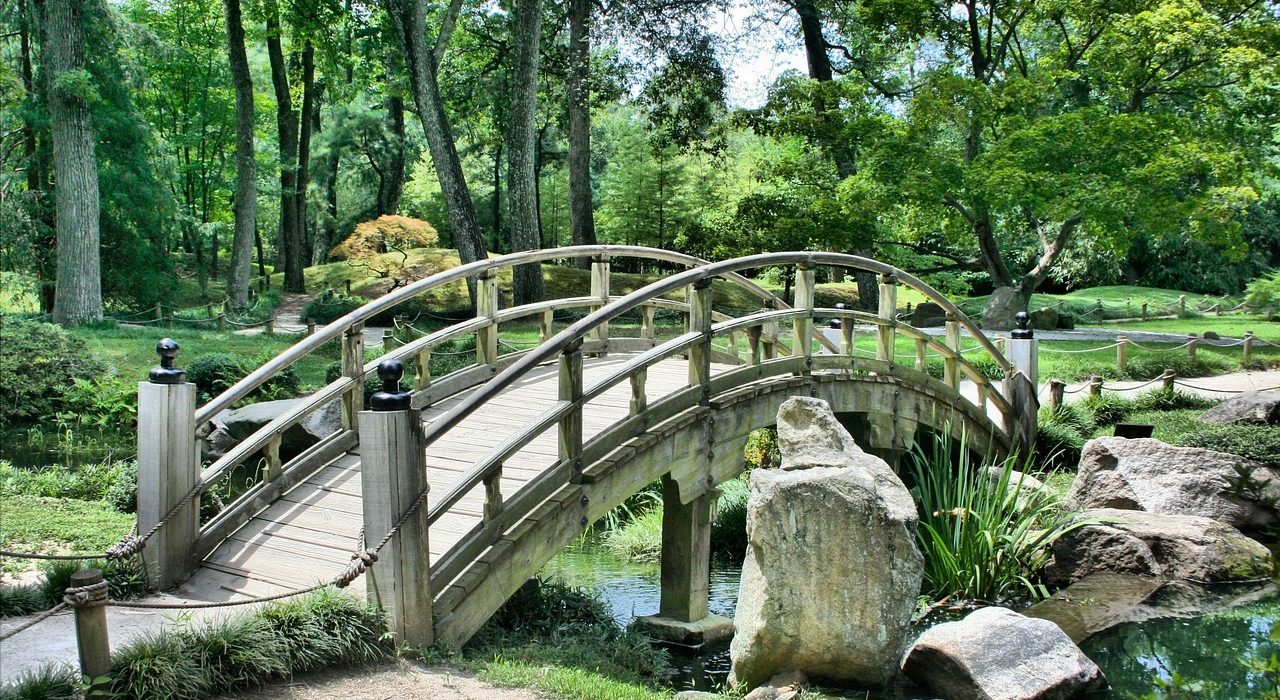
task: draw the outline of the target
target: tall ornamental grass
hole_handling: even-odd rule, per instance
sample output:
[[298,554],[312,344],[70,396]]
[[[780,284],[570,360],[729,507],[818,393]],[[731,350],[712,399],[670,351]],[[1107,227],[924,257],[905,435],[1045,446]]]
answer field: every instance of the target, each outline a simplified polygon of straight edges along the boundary
[[920,512],[916,538],[925,558],[925,587],[932,596],[998,602],[1022,596],[1038,599],[1050,594],[1037,577],[1051,556],[1050,546],[1057,538],[1084,523],[1072,523],[1056,497],[1046,491],[1022,492],[1024,474],[1015,475],[1015,456],[989,465],[972,460],[965,436],[953,438],[945,431],[934,434],[926,449],[917,443],[908,465],[915,484],[912,492]]

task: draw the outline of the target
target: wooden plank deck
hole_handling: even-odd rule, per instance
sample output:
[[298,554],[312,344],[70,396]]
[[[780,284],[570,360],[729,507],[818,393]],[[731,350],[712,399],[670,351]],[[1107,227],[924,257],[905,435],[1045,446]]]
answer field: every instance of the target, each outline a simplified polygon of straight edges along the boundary
[[[192,600],[223,601],[262,596],[308,586],[328,579],[345,568],[358,545],[362,527],[362,509],[358,454],[342,455],[255,516],[247,524],[212,551],[192,577],[173,594]],[[432,504],[463,473],[520,428],[536,419],[557,402],[558,370],[555,363],[536,368],[507,391],[478,410],[428,449],[427,462]],[[557,431],[553,426],[504,463],[501,490],[507,497],[557,461]],[[434,562],[480,520],[483,507],[483,487],[475,488],[431,528],[430,551]],[[628,414],[631,396],[626,380],[585,406],[583,436],[588,440]],[[687,386],[687,361],[671,358],[648,368],[646,396],[651,402]],[[584,381],[587,386],[615,371],[630,355],[584,359]],[[460,394],[424,410],[423,421],[430,424],[464,397]],[[365,582],[358,578],[351,588],[362,593]],[[730,365],[714,365],[712,373],[730,369]]]

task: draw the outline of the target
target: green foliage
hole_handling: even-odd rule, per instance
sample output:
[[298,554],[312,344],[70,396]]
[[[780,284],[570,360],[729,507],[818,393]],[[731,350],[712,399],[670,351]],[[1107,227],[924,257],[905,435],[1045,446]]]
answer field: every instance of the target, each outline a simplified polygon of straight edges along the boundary
[[139,597],[149,590],[144,571],[137,559],[123,561],[111,560],[85,561],[42,561],[42,579],[36,583],[17,585],[0,585],[0,617],[23,615],[48,609],[60,602],[73,574],[84,569],[95,568],[101,570],[108,584],[109,595],[116,600],[126,600]]
[[606,531],[602,539],[602,545],[607,549],[622,557],[638,562],[656,562],[661,558],[661,537],[663,510],[660,506],[645,511],[613,529]]
[[82,696],[80,689],[80,674],[66,666],[46,666],[37,670],[25,672],[19,676],[14,683],[0,686],[0,700],[79,700]]
[[[0,550],[30,552],[94,553],[103,551],[134,529],[137,520],[131,515],[119,512],[105,502],[17,495],[4,495],[3,516],[0,520]],[[5,572],[18,563],[14,560],[4,560]]]
[[1172,370],[1180,377],[1199,377],[1216,375],[1231,371],[1235,368],[1234,364],[1220,355],[1200,352],[1194,360],[1184,355],[1173,353],[1135,355],[1129,359],[1125,375],[1129,378],[1136,380],[1148,380],[1161,376],[1165,370]]
[[[205,402],[219,395],[264,363],[267,358],[263,356],[248,358],[226,353],[214,353],[200,356],[190,363],[186,369],[187,380],[197,385],[199,401]],[[255,400],[269,400],[296,397],[299,392],[301,383],[296,368],[290,365],[270,378],[251,393],[248,397]]]
[[1099,426],[1110,426],[1123,421],[1131,413],[1136,409],[1133,401],[1119,394],[1103,392],[1097,395],[1090,395],[1083,402],[1085,408],[1091,412],[1095,423]]
[[315,296],[304,305],[301,312],[301,317],[304,321],[309,320],[321,325],[326,325],[358,308],[369,300],[353,296],[349,296],[331,289],[326,289]]
[[780,465],[781,457],[777,442],[776,428],[769,427],[756,430],[749,434],[744,451],[745,466],[749,470],[755,468],[768,468]]
[[[1011,458],[997,464],[985,465],[973,462],[964,438],[956,440],[946,433],[934,434],[932,442],[914,448],[908,466],[916,486],[911,490],[921,512],[916,538],[925,557],[925,585],[931,595],[998,602],[1020,596],[1043,598],[1049,593],[1035,578],[1051,556],[1049,547],[1057,538],[1076,527],[1054,497],[1047,493],[1035,498],[1020,497],[1020,480],[1010,477],[1016,462]],[[1000,470],[1000,478],[992,480],[986,472],[987,465]]]
[[1055,408],[1044,407],[1039,412],[1035,451],[1036,461],[1043,469],[1058,470],[1074,469],[1078,465],[1084,443],[1089,439],[1095,429],[1094,418],[1086,408],[1076,404],[1065,403]]
[[72,404],[68,397],[77,380],[93,381],[105,374],[108,368],[97,356],[89,352],[83,340],[71,333],[53,324],[0,317],[0,344],[5,349],[0,354],[0,425],[28,423],[63,412],[82,408]]
[[1138,411],[1170,411],[1192,409],[1204,410],[1214,406],[1220,401],[1177,389],[1170,390],[1154,389],[1137,394],[1133,401],[1133,410]]
[[710,536],[712,555],[725,561],[742,563],[748,544],[746,530],[747,507],[750,493],[748,476],[745,474],[739,478],[726,481],[719,486],[720,494],[715,503]]
[[1280,468],[1280,428],[1263,425],[1228,425],[1224,426],[1208,426],[1186,435],[1182,439],[1182,444],[1189,447],[1196,447],[1234,454],[1274,467]]
[[1280,305],[1280,270],[1276,270],[1268,275],[1259,278],[1250,283],[1247,289],[1247,300],[1250,305],[1257,307],[1263,307]]
[[0,585],[0,618],[23,615],[44,610],[50,606],[41,586],[29,584],[21,584],[17,585]]
[[[110,461],[82,465],[68,468],[56,465],[26,469],[14,467],[9,461],[0,460],[0,495],[6,496],[17,495],[93,500],[106,499],[116,505],[116,500],[112,493],[136,482],[137,464],[131,461]],[[124,512],[132,512],[132,509],[118,508]]]

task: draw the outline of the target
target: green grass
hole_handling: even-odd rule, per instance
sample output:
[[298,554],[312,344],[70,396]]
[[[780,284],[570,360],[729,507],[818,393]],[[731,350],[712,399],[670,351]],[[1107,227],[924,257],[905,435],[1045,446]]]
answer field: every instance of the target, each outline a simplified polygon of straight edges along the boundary
[[[549,693],[556,697],[574,700],[669,700],[672,693],[654,689],[637,683],[615,679],[595,670],[561,665],[565,660],[562,654],[548,655],[541,653],[544,649],[536,647],[512,650],[519,657],[498,656],[475,667],[476,676],[496,685],[508,687],[530,687]],[[590,650],[585,650],[582,657],[590,659]]]
[[[24,552],[93,554],[102,552],[132,530],[136,522],[135,515],[119,512],[105,502],[19,495],[4,496],[3,512],[0,516],[0,549]],[[5,559],[4,566],[6,572],[22,571],[29,561]]]
[[1268,320],[1266,316],[1247,314],[1238,314],[1219,316],[1209,314],[1187,318],[1154,320],[1143,322],[1130,322],[1122,324],[1108,324],[1106,327],[1116,330],[1168,333],[1184,335],[1190,333],[1201,335],[1207,331],[1212,331],[1225,338],[1242,338],[1246,332],[1252,331],[1258,337],[1268,341],[1280,343],[1280,323]]

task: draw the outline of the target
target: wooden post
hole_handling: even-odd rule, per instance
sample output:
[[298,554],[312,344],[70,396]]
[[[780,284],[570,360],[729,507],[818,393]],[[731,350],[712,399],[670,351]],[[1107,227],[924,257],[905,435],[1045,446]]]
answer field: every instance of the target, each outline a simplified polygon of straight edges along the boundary
[[652,340],[656,338],[655,317],[657,309],[655,306],[647,305],[642,307],[641,311],[642,315],[641,338]]
[[190,550],[198,533],[198,508],[190,501],[182,501],[198,481],[200,465],[195,434],[194,416],[196,401],[196,385],[185,381],[184,373],[172,365],[179,349],[176,341],[166,338],[157,345],[162,365],[150,371],[149,381],[139,383],[138,406],[138,483],[137,508],[139,532],[146,532],[159,523],[179,504],[184,505],[155,533],[141,554],[149,581],[158,590],[168,589],[184,581],[194,568]]
[[155,321],[162,321],[164,318],[164,310],[162,302],[157,302],[155,306]]
[[[591,307],[592,312],[608,304],[610,293],[610,263],[607,255],[593,257],[591,264],[590,277],[590,295],[600,303]],[[590,339],[607,342],[609,338],[608,321],[590,330]],[[598,354],[602,356],[607,355],[607,344],[606,349]]]
[[476,288],[477,304],[477,318],[488,319],[489,323],[476,331],[476,364],[488,365],[496,362],[498,355],[498,326],[496,318],[499,306],[497,271],[491,268],[480,274]]
[[1010,333],[1008,358],[1014,370],[1006,380],[1006,396],[1013,408],[1011,419],[1014,423],[1005,426],[1022,456],[1029,455],[1033,448],[1038,427],[1038,340],[1034,339],[1033,331],[1028,328],[1029,316],[1026,312],[1019,312],[1015,315],[1018,327]]
[[894,362],[896,330],[896,308],[897,282],[895,278],[889,275],[882,275],[879,287],[880,296],[878,314],[882,321],[877,327],[878,336],[877,349],[877,359],[891,364]]
[[1103,385],[1103,381],[1101,375],[1091,375],[1088,381],[1088,392],[1091,397],[1096,397],[1101,396]]
[[265,333],[268,335],[274,335],[274,311],[272,311],[265,321]]
[[1172,393],[1174,390],[1174,382],[1177,374],[1171,369],[1165,369],[1161,376],[1162,391]]
[[499,516],[503,506],[503,497],[501,491],[502,465],[500,462],[488,475],[483,478],[483,483],[485,490],[485,497],[482,521],[487,524]]
[[959,391],[960,384],[959,361],[959,353],[961,341],[960,324],[954,316],[948,315],[945,324],[945,340],[947,347],[953,351],[956,355],[944,358],[944,382],[954,390]]
[[812,358],[813,330],[813,312],[815,301],[815,271],[812,267],[802,265],[797,268],[793,308],[806,310],[806,315],[795,318],[793,326],[793,356],[802,356],[808,360]]
[[630,409],[630,415],[637,415],[647,409],[647,395],[646,391],[647,375],[647,369],[642,368],[630,376],[629,380],[631,392]]
[[219,331],[225,331],[227,327],[227,313],[221,313],[218,317],[218,323],[217,327]]
[[352,291],[352,280],[347,278],[344,282],[344,287],[346,295],[350,295]]
[[1251,362],[1252,348],[1255,337],[1252,331],[1246,331],[1243,339],[1242,348],[1242,364],[1246,366]]
[[1117,369],[1122,372],[1127,369],[1128,350],[1129,342],[1127,336],[1122,335],[1117,337],[1116,358]]
[[341,354],[342,375],[355,380],[354,384],[342,395],[342,425],[344,429],[357,429],[359,412],[363,409],[364,399],[364,379],[363,375],[364,351],[363,323],[355,323],[344,332]]
[[748,363],[753,366],[761,364],[761,345],[762,327],[758,325],[750,326],[746,329],[746,334],[748,358]]
[[540,342],[545,342],[551,337],[552,333],[554,317],[554,311],[550,310],[545,310],[539,317],[539,336]]
[[712,320],[711,297],[711,278],[696,281],[689,289],[688,302],[690,307],[688,331],[702,333],[703,339],[689,349],[688,378],[690,386],[702,386],[702,404],[708,402],[710,398]]
[[[855,353],[854,335],[855,323],[854,319],[850,317],[842,317],[840,320],[841,344],[841,349],[843,353],[852,357]],[[843,308],[841,303],[840,307]]]
[[1049,403],[1051,408],[1056,409],[1060,407],[1064,404],[1064,398],[1066,382],[1052,378],[1049,383]]
[[928,341],[923,338],[915,338],[915,363],[914,368],[920,372],[927,372],[927,355]]
[[1188,333],[1187,351],[1189,360],[1195,360],[1197,347],[1199,341],[1196,333]]
[[[77,644],[81,671],[84,680],[90,687],[85,696],[91,698],[99,695],[95,691],[106,691],[94,682],[108,675],[111,666],[108,630],[105,601],[107,595],[105,590],[100,593],[89,595],[89,604],[76,605],[74,609]],[[100,569],[85,569],[72,574],[69,581],[71,588],[82,588],[102,583],[104,578]]]
[[1099,321],[1103,320],[1104,318],[1103,303],[1101,299],[1096,299],[1095,309],[1095,313]]
[[430,368],[431,352],[431,348],[428,347],[417,354],[415,358],[415,390],[419,391],[428,387],[432,380]]
[[172,329],[174,323],[172,315],[165,317],[165,325],[167,329]]
[[711,490],[695,498],[687,504],[681,502],[677,481],[668,475],[662,478],[663,500],[660,617],[682,622],[697,622],[709,614],[709,585],[711,506],[715,491]]
[[207,318],[212,319],[215,315],[214,309],[215,303],[211,302],[205,305],[206,314]]
[[[372,411],[360,411],[361,495],[363,506],[364,540],[370,547],[381,541],[428,487],[424,460],[425,450],[420,413],[410,407],[410,395],[398,389],[404,366],[397,360],[384,360],[377,369],[384,388],[371,398]],[[433,641],[428,535],[428,509],[423,503],[378,553],[378,562],[367,570],[366,599],[386,611],[389,630],[397,643],[422,648],[430,646]]]
[[1148,320],[1148,302],[1143,302],[1141,306],[1141,319],[1144,321]]
[[394,331],[389,328],[383,330],[382,341],[383,354],[392,352],[397,346],[394,335]]
[[1178,300],[1179,306],[1179,316],[1186,316],[1186,298],[1185,293],[1184,295],[1180,295]]
[[558,448],[560,460],[570,462],[571,468],[571,483],[581,483],[583,466],[580,458],[583,442],[583,407],[581,403],[583,391],[583,361],[581,349],[581,339],[575,339],[563,352],[560,357],[558,399],[563,402],[572,402],[575,406],[559,421],[558,440]]
[[314,335],[316,327],[316,323],[312,320],[307,320],[306,325],[306,335],[309,336]]

